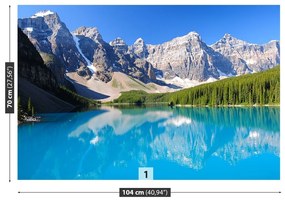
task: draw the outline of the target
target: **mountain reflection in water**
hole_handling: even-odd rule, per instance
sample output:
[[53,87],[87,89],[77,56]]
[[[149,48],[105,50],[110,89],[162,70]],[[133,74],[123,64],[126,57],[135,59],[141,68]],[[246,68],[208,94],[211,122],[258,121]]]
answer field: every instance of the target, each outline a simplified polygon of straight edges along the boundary
[[[185,108],[151,107],[147,108],[135,108],[127,109],[107,108],[85,112],[61,114],[43,114],[44,122],[19,125],[18,146],[19,179],[138,179],[138,167],[154,167],[154,179],[279,179],[280,175],[279,145],[280,141],[280,109],[276,107],[263,107],[209,108],[204,107],[198,108]],[[173,174],[165,171],[172,168]],[[258,168],[258,172],[252,172]]]

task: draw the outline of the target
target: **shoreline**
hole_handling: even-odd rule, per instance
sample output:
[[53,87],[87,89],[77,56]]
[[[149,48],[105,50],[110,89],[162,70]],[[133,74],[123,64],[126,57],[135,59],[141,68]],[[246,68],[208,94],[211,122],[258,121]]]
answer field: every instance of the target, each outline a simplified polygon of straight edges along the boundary
[[[218,105],[214,106],[208,105],[176,105],[170,106],[169,103],[161,102],[163,103],[145,103],[141,105],[138,105],[134,103],[109,103],[105,104],[103,103],[97,108],[96,109],[104,109],[107,107],[129,107],[138,108],[142,107],[161,106],[167,106],[171,108],[218,108],[247,108],[266,107],[280,107],[280,104],[276,105],[269,104],[263,105]],[[24,120],[18,120],[18,126],[27,123],[33,123],[42,122],[41,116],[37,115],[38,116],[31,116]],[[79,111],[62,112],[64,113],[68,113],[81,112],[81,110],[77,110]],[[91,108],[84,110],[85,111],[90,111],[95,109],[96,108]]]
[[211,108],[226,107],[280,107],[280,104],[276,105],[268,105],[270,104],[262,105],[255,105],[257,104],[251,105],[182,105],[178,104],[180,105],[175,105],[173,106],[180,107],[207,107]]
[[[212,108],[225,107],[280,107],[280,104],[266,104],[262,105],[258,104],[250,105],[243,104],[235,105],[193,105],[185,104],[187,105],[178,104],[176,105],[172,105],[172,107],[207,107]],[[171,107],[168,102],[155,102],[151,103],[143,103],[139,105],[135,103],[103,103],[100,105],[105,106],[138,106],[136,107],[151,105],[166,105],[170,107]]]

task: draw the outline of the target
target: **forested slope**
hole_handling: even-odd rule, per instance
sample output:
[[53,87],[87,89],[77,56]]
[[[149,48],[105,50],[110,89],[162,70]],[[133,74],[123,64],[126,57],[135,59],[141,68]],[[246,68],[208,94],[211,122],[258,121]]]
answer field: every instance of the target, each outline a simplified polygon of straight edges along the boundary
[[263,72],[245,75],[244,76],[234,77],[206,84],[201,85],[191,88],[171,93],[159,94],[148,94],[142,91],[132,91],[123,93],[118,99],[114,100],[115,103],[132,103],[139,104],[155,102],[166,102],[171,104],[194,105],[209,105],[213,106],[220,105],[237,105],[241,104],[248,105],[252,105],[256,104],[260,105],[271,104],[280,104],[280,66],[279,66]]

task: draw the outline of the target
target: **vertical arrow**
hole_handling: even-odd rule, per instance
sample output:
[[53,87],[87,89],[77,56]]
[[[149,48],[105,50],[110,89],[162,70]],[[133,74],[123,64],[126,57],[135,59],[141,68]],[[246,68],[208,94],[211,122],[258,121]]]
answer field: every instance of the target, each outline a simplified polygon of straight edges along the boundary
[[9,5],[9,62],[11,62],[11,5]]
[[[9,112],[9,182],[11,182],[11,115]],[[9,5],[9,62],[11,62],[11,5]]]

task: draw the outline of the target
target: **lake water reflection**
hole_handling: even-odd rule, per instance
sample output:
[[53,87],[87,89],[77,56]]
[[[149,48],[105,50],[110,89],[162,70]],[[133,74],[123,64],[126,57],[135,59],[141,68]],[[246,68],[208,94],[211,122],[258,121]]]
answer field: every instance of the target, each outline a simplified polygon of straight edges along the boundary
[[154,179],[280,179],[280,160],[279,155],[280,145],[280,107],[268,107],[192,108],[148,107],[146,108],[128,108],[124,109],[110,108],[105,108],[92,111],[61,114],[43,114],[43,122],[20,125],[18,129],[18,179],[138,179],[138,167],[154,167]]

